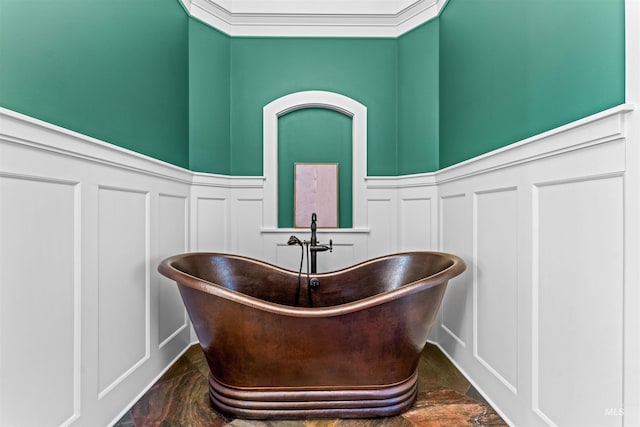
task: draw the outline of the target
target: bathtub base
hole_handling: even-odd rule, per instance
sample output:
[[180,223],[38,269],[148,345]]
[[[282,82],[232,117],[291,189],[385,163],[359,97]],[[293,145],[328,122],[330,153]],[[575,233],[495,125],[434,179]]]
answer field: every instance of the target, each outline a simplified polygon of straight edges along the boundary
[[409,409],[415,400],[417,392],[417,371],[406,380],[396,384],[379,386],[350,388],[325,387],[315,390],[310,388],[294,389],[286,387],[253,388],[237,388],[222,384],[211,375],[209,377],[209,394],[213,406],[222,413],[235,415],[240,418],[253,419],[302,419],[325,418],[357,418],[384,417],[396,415]]

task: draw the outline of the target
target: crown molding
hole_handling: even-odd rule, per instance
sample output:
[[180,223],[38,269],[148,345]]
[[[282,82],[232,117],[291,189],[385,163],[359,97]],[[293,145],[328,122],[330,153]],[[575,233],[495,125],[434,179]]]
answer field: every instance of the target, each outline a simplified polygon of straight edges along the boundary
[[271,37],[278,36],[301,37],[397,37],[438,16],[448,0],[400,0],[393,2],[383,2],[379,0],[328,0],[324,2],[292,0],[179,0],[189,15],[231,36],[258,36]]

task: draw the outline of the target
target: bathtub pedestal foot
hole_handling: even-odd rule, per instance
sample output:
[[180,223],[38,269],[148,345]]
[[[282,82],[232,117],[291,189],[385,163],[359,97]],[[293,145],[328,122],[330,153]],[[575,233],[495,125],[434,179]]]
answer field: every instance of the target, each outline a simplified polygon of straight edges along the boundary
[[255,388],[230,387],[219,382],[210,374],[209,379],[210,399],[215,408],[223,413],[232,414],[240,418],[253,419],[301,419],[324,418],[360,418],[393,416],[403,412],[410,408],[416,398],[417,390],[417,371],[405,381],[389,385],[351,388],[325,387],[315,390],[311,387],[295,389],[283,387]]

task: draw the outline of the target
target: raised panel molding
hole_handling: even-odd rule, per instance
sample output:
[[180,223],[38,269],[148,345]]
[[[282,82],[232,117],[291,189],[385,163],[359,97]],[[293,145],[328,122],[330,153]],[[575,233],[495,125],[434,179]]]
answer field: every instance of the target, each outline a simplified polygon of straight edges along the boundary
[[[324,256],[320,255],[318,258],[318,271],[332,271],[349,267],[359,262],[365,261],[363,260],[365,259],[356,257],[357,249],[357,242],[339,242],[333,244],[333,252],[328,254],[324,251]],[[327,243],[327,240],[323,239],[320,243]]]
[[518,200],[517,188],[510,187],[491,190],[486,190],[474,193],[474,252],[473,258],[474,344],[474,355],[489,371],[513,393],[517,395],[518,343]]
[[98,191],[98,363],[99,400],[111,391],[149,358],[150,354],[150,233],[150,220],[149,193],[137,190],[116,188],[101,186]]
[[241,254],[260,259],[264,258],[263,249],[260,237],[261,223],[263,216],[263,198],[238,198],[235,202],[233,221],[233,225],[236,230],[234,244],[232,251]]
[[432,234],[433,228],[432,205],[433,203],[431,198],[403,198],[401,201],[400,214],[401,220],[399,224],[401,228],[400,239],[400,246],[403,251],[426,250],[433,249],[432,244],[433,238]]
[[[71,425],[80,415],[81,336],[80,273],[81,266],[80,229],[80,187],[79,183],[40,177],[0,173],[0,324],[0,425]],[[34,410],[34,386],[42,397]]]
[[371,198],[367,201],[368,209],[369,223],[371,230],[368,241],[368,257],[372,258],[383,255],[395,251],[391,248],[395,248],[393,224],[395,223],[395,219],[394,210],[395,212],[394,200],[387,198]]
[[304,273],[306,268],[305,264],[302,260],[304,249],[303,247],[298,245],[292,246],[287,245],[285,241],[275,243],[276,248],[275,253],[275,259],[271,261],[276,265],[294,271],[301,271]]
[[[318,272],[332,271],[351,266],[368,258],[367,251],[367,243],[369,236],[369,230],[333,229],[320,229],[316,231],[319,243],[326,244],[331,240],[333,244],[333,251],[319,253],[317,261]],[[261,230],[264,246],[264,256],[265,260],[281,267],[296,271],[300,269],[301,250],[300,246],[288,246],[286,243],[290,235],[294,235],[303,241],[311,239],[309,229],[291,228],[292,229],[266,230]],[[306,272],[306,263],[302,263],[303,272]]]
[[[317,271],[321,273],[324,272],[333,271],[351,266],[357,263],[355,244],[351,243],[333,243],[333,252],[323,252],[318,255],[317,262]],[[285,243],[276,243],[276,257],[275,264],[281,267],[289,269],[297,272],[301,270],[303,274],[306,274],[306,261],[301,264],[302,248],[299,246],[289,246]],[[329,239],[322,239],[320,243],[326,243]]]
[[[158,224],[158,261],[165,258],[188,250],[188,220],[187,197],[179,195],[160,194],[158,211],[159,215]],[[177,287],[175,282],[156,274],[158,289],[158,334],[159,348],[163,347],[189,326],[188,317]]]
[[227,214],[227,200],[224,198],[212,198],[198,197],[195,202],[195,232],[194,243],[195,251],[207,251],[222,252],[226,250],[227,246],[226,240]]
[[[442,251],[456,254],[465,260],[468,267],[472,265],[472,219],[469,207],[469,197],[464,193],[441,196],[440,201],[440,247]],[[463,348],[467,347],[467,342],[472,336],[470,328],[472,296],[472,269],[467,268],[465,272],[450,281],[441,306],[442,318],[440,326],[455,342]]]
[[624,204],[622,176],[573,180],[537,184],[534,190],[534,267],[532,312],[533,316],[533,409],[548,425],[568,425],[599,426],[620,425],[620,417],[612,416],[606,410],[623,408],[623,311],[624,233],[623,226]]

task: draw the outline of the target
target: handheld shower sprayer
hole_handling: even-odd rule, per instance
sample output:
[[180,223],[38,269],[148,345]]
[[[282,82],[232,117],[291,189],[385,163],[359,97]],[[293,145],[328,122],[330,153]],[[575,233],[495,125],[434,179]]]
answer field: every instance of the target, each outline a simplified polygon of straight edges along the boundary
[[298,237],[291,235],[286,244],[290,246],[295,245],[299,245],[301,248],[301,255],[300,266],[298,276],[298,282],[295,297],[295,301],[293,305],[298,306],[299,302],[299,298],[301,285],[301,280],[302,270],[304,255],[304,245],[302,241]]
[[303,243],[300,239],[293,235],[291,235],[288,240],[287,243],[287,245],[298,245],[302,246],[303,244]]

